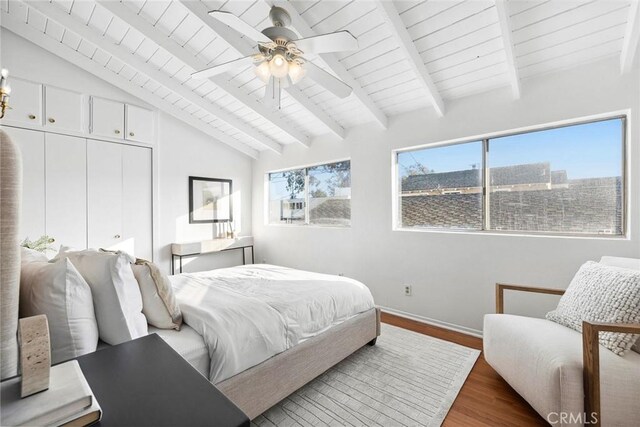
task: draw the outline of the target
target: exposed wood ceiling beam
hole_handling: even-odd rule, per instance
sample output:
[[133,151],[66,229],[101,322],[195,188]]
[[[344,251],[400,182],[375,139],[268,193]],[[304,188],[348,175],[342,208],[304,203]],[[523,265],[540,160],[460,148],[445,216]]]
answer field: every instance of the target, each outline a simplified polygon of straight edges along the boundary
[[635,56],[638,50],[638,46],[640,38],[640,3],[636,0],[632,0],[629,11],[629,16],[623,42],[623,47],[621,53],[621,71],[623,74],[631,71],[634,63]]
[[436,112],[439,116],[443,116],[445,112],[444,102],[417,49],[394,5],[392,1],[378,0],[376,2],[378,9],[383,15],[390,26],[391,32],[399,44],[399,47],[407,58],[409,63],[422,85],[425,89]]
[[[240,56],[248,56],[256,53],[252,43],[227,26],[216,19],[209,16],[207,7],[201,1],[183,0],[179,1],[196,17],[204,24],[209,27],[228,43]],[[295,86],[291,86],[285,89],[298,103],[321,122],[329,130],[341,139],[345,138],[345,132],[341,125],[334,120]],[[212,78],[213,81],[218,81],[225,76],[223,75]]]
[[512,37],[512,31],[508,13],[506,9],[506,4],[505,0],[495,0],[495,5],[497,12],[502,36],[508,69],[509,78],[515,100],[520,98],[520,83],[517,65],[515,60],[514,47]]
[[[388,125],[388,118],[375,104],[368,94],[364,90],[359,83],[343,65],[335,54],[328,53],[319,55],[320,60],[324,62],[337,76],[347,84],[352,87],[354,95],[371,115],[375,122],[379,124],[383,129],[387,129]],[[292,22],[291,27],[300,34],[301,37],[310,37],[318,35],[308,24],[305,19],[301,16],[289,2],[281,0],[275,0],[270,2],[273,6],[277,6],[286,9],[291,17]]]
[[[234,149],[255,159],[259,157],[259,152],[241,143],[182,110],[177,109],[174,105],[143,88],[118,75],[73,49],[10,15],[3,13],[1,21],[1,26],[26,39],[65,60],[109,83],[124,90],[145,102],[199,130]],[[15,2],[14,7],[19,3]]]
[[137,71],[154,80],[169,90],[177,94],[250,137],[267,149],[279,154],[282,154],[282,146],[278,143],[237,118],[184,86],[177,81],[155,67],[132,54],[124,47],[116,44],[94,31],[51,3],[31,0],[27,0],[26,3],[54,21],[95,45]]

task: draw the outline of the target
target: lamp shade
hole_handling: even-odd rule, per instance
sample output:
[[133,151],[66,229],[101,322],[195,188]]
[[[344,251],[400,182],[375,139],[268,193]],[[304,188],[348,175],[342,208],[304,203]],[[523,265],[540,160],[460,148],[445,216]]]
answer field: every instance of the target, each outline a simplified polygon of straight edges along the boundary
[[273,57],[269,63],[270,72],[274,77],[278,78],[282,78],[287,76],[289,70],[289,66],[288,62],[285,57],[281,54],[277,53]]
[[291,80],[292,84],[296,84],[306,75],[306,71],[302,65],[301,65],[296,62],[292,62],[289,66],[288,74]]
[[263,62],[256,67],[255,67],[254,71],[256,76],[264,83],[268,83],[270,76],[271,78],[271,73],[269,64],[267,61],[263,61]]

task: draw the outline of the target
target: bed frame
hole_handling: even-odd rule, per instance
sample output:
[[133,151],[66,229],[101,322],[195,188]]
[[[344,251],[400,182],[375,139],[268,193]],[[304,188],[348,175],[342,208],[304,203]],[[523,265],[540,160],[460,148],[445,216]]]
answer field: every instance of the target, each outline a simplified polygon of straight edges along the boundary
[[215,385],[252,420],[324,372],[367,344],[373,345],[380,334],[380,309],[374,308],[354,317],[263,362]]

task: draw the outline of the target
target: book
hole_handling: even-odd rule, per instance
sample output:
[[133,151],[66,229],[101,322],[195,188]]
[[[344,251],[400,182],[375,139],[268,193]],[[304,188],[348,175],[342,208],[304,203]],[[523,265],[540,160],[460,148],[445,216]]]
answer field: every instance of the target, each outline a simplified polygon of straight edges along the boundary
[[92,406],[94,399],[90,388],[77,361],[74,360],[51,367],[50,382],[49,389],[24,398],[20,398],[20,377],[1,382],[0,410],[0,425],[5,426],[35,426],[56,425],[62,420],[68,419]]
[[84,427],[92,424],[100,420],[102,416],[102,412],[100,406],[94,397],[92,405],[88,408],[79,413],[61,421],[57,424],[61,427]]

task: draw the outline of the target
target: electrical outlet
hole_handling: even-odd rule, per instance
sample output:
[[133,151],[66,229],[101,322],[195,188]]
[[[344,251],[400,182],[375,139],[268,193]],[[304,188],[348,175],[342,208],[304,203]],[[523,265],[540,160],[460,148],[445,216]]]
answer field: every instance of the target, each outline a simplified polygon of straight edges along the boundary
[[408,284],[405,284],[404,287],[404,295],[407,296],[411,296],[412,294],[412,286]]
[[263,264],[266,264],[267,263],[267,259],[265,258],[263,258],[262,261]]

